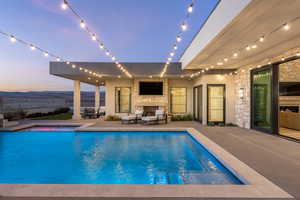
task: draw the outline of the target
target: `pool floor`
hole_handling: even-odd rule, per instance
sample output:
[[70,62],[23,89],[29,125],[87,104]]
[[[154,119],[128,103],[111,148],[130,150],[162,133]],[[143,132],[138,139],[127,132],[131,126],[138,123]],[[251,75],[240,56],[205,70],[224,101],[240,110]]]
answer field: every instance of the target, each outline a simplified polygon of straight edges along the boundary
[[220,185],[237,184],[244,184],[226,168],[200,144],[196,141],[186,132],[106,132],[40,131],[22,131],[24,132],[4,133],[0,133],[0,183],[37,184],[216,184]]

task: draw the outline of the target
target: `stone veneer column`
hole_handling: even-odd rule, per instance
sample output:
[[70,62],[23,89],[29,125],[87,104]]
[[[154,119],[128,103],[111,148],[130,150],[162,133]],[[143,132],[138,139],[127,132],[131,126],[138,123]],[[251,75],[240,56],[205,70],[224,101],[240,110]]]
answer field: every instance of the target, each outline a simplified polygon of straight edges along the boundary
[[97,112],[99,110],[100,106],[100,86],[96,86],[95,89],[95,112]]
[[81,119],[80,109],[81,107],[81,102],[80,85],[80,81],[76,80],[74,82],[73,100],[73,120],[77,120]]

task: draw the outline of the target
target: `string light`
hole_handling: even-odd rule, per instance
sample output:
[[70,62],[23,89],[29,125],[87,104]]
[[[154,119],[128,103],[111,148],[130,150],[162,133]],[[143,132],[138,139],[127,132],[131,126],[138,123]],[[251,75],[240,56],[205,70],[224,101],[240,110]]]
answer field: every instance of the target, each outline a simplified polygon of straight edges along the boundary
[[95,40],[97,39],[96,34],[92,34],[92,40],[96,41]]
[[44,56],[47,57],[48,57],[49,53],[48,55],[48,52],[44,52]]
[[260,37],[259,41],[262,42],[264,41],[264,36]]
[[250,45],[249,47],[248,45],[246,48],[247,51],[250,51],[251,49]]
[[234,52],[233,57],[237,58],[235,57],[238,57],[238,53],[235,53]]
[[224,61],[227,62],[228,62],[228,58],[224,58]]
[[31,50],[35,50],[37,48],[35,46],[31,44],[30,47]]
[[[78,18],[80,22],[80,27],[82,28],[91,36],[92,40],[97,42],[101,50],[105,50],[105,54],[108,56],[110,56],[112,60],[117,60],[117,58],[111,54],[111,51],[107,48],[105,46],[103,42],[98,39],[95,33],[91,31],[90,27],[87,26],[86,22],[72,6],[66,1],[68,0],[64,0],[64,2],[62,2],[66,4],[66,7],[71,8],[69,9],[74,15],[74,16]],[[122,72],[123,72],[129,77],[131,78],[133,76],[124,68],[123,67]],[[121,69],[117,64],[115,65],[120,69]]]
[[10,40],[12,43],[16,42],[16,38],[14,36],[10,36]]
[[61,3],[61,8],[64,10],[66,10],[68,6],[68,3],[64,0],[62,4]]
[[83,20],[80,21],[80,26],[81,28],[85,28],[86,26]]
[[289,30],[290,28],[290,26],[287,22],[283,27],[284,30]]
[[257,48],[257,45],[251,45],[253,46],[250,48],[255,49]]
[[188,13],[192,13],[193,11],[194,4],[193,3],[189,5],[191,6],[188,7]]
[[169,55],[171,56],[167,58],[167,61],[164,66],[160,74],[161,79],[167,71],[169,65],[172,60],[172,58],[175,54],[175,52],[178,48],[177,44],[176,43],[180,43],[182,41],[182,37],[181,37],[184,31],[186,31],[188,29],[188,25],[187,22],[190,15],[193,11],[194,5],[194,0],[193,0],[191,4],[189,4],[185,18],[182,22],[181,27],[180,25],[181,30],[179,32],[176,37],[176,42],[174,45],[173,43],[172,49]]
[[298,56],[300,56],[300,53],[295,54]]
[[181,26],[182,31],[186,31],[187,29],[187,24],[185,23],[184,22]]
[[[49,56],[53,58],[57,61],[62,61],[68,65],[72,64],[69,61],[66,61],[60,57],[53,54],[39,47],[34,45],[31,43],[25,41],[21,39],[18,39],[14,36],[8,34],[2,31],[0,31],[0,35],[2,35],[8,38],[13,42],[15,42],[17,41],[22,44],[28,47],[32,50],[36,50],[41,51],[44,57],[49,57]],[[101,75],[95,72],[91,71],[88,72],[91,74],[92,74],[97,77],[102,77]],[[85,70],[87,73],[88,69],[84,69],[83,67],[79,67],[80,71]],[[77,68],[75,64],[73,64],[70,67],[74,69]]]

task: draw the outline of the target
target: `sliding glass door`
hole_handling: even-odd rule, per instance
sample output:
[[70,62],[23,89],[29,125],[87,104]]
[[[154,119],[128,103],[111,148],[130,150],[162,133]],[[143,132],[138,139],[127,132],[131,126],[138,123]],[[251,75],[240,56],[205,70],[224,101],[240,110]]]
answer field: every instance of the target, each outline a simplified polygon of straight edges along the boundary
[[278,89],[276,80],[274,81],[274,67],[267,67],[259,69],[253,70],[251,74],[251,99],[252,109],[251,114],[251,124],[252,128],[265,132],[270,133],[275,133],[278,127],[276,126],[278,118],[277,110],[278,110],[276,103],[277,102],[275,97],[277,89]]
[[218,85],[208,85],[207,88],[207,98],[208,102],[207,109],[207,118],[208,124],[212,124],[210,123],[216,124],[225,123],[225,96],[226,92],[225,85],[221,84],[216,84]]

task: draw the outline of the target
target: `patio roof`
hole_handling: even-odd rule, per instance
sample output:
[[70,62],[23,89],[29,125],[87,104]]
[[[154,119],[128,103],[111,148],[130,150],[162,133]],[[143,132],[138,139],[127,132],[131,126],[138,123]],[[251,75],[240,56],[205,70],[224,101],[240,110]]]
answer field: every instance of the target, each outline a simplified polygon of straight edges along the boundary
[[[93,85],[105,85],[105,80],[109,80],[119,78],[126,79],[130,79],[122,73],[115,65],[115,63],[109,62],[70,62],[76,65],[76,69],[74,69],[69,65],[64,62],[50,62],[50,74],[53,75],[73,80],[78,80],[85,83]],[[133,78],[150,78],[151,75],[154,78],[158,78],[164,64],[165,63],[122,63],[128,70],[133,76]],[[168,69],[164,78],[173,79],[190,79],[190,75],[196,71],[194,70],[182,70],[181,63],[171,63]],[[101,78],[91,75],[82,71],[78,70],[79,67],[83,67],[87,69],[102,75]],[[226,73],[234,71],[234,69],[226,70],[217,70],[211,70],[206,74],[219,74]]]
[[[212,65],[216,66],[217,62],[224,62],[224,65],[216,67],[222,69],[237,68],[277,56],[289,50],[300,46],[300,20],[295,21],[290,24],[291,27],[289,31],[279,30],[273,33],[265,39],[263,43],[256,42],[257,48],[248,52],[244,51],[239,54],[238,57],[233,59],[233,54],[239,49],[244,48],[248,45],[253,45],[253,41],[257,41],[261,37],[273,30],[277,27],[299,16],[300,0],[273,0],[267,1],[255,0],[251,1],[245,0],[228,0],[221,1],[206,23],[201,29],[180,59],[184,69],[201,69]],[[224,58],[229,58],[228,62],[223,61]]]
[[[73,69],[68,65],[64,62],[50,62],[50,74],[73,80],[79,80],[88,84],[97,85],[94,80],[99,80],[103,85],[105,80],[118,78],[127,79],[129,78],[123,74],[115,65],[115,63],[109,62],[71,62],[79,67],[83,67],[87,69],[91,70],[102,75],[102,78],[93,78],[93,76],[86,73],[77,69]],[[122,63],[128,70],[132,74],[134,78],[148,78],[151,76],[158,77],[165,63]],[[193,71],[189,70],[185,70],[183,71],[181,67],[181,63],[171,63],[168,69],[166,74],[166,78],[174,79],[175,78],[179,78],[183,75],[189,74]],[[188,76],[184,77],[188,79]]]

